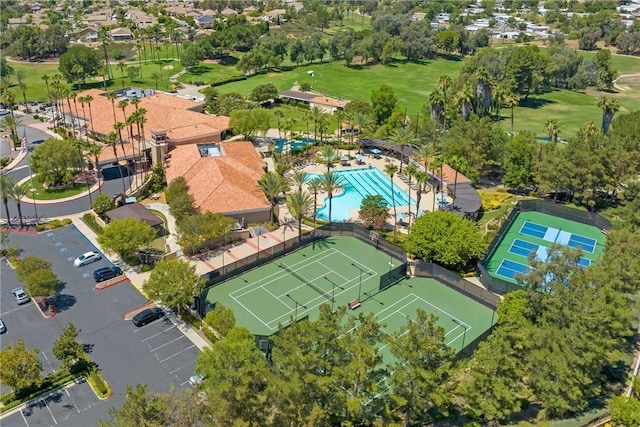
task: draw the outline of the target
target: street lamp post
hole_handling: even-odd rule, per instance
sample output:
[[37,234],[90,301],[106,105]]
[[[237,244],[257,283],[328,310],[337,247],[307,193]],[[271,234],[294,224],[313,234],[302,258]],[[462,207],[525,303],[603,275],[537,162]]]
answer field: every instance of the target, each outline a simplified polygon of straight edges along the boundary
[[466,337],[466,333],[468,328],[467,325],[461,322],[457,319],[456,318],[452,318],[452,321],[458,325],[464,328],[463,339],[462,341],[461,352],[464,350],[465,341]]

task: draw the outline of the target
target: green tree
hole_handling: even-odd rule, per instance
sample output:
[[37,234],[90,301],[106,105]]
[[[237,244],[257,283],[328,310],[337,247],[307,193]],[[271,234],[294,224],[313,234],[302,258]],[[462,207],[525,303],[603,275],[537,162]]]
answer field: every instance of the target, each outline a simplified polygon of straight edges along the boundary
[[266,83],[268,84],[259,85],[253,88],[249,97],[252,100],[260,103],[271,100],[274,100],[278,98],[278,91],[276,86],[272,83]]
[[517,47],[513,49],[506,66],[506,78],[513,89],[514,94],[518,95],[526,99],[532,94],[537,93],[541,89],[548,66],[549,58],[538,46],[531,45],[529,46]]
[[25,281],[27,277],[35,271],[43,269],[47,269],[51,270],[52,266],[50,262],[42,258],[33,255],[29,255],[21,260],[18,264],[16,268],[16,276],[19,281]]
[[134,218],[125,218],[111,221],[103,230],[103,231],[98,237],[98,242],[107,253],[117,253],[126,258],[132,255],[142,247],[149,245],[153,239],[157,238],[157,231],[145,222]]
[[291,194],[287,194],[286,199],[288,209],[291,214],[298,222],[298,233],[299,241],[302,242],[302,220],[303,216],[308,215],[312,207],[313,203],[311,196],[306,192],[298,190]]
[[418,140],[414,135],[413,130],[408,127],[401,127],[393,130],[390,137],[390,141],[394,144],[400,146],[401,149],[400,154],[400,167],[399,172],[402,173],[402,166],[404,162],[404,150],[406,146],[412,147],[417,146]]
[[601,134],[606,135],[614,115],[620,109],[620,105],[617,100],[609,97],[604,96],[600,96],[596,101],[596,106],[602,110]]
[[265,196],[269,201],[271,205],[270,214],[270,220],[276,222],[277,222],[274,212],[276,206],[280,195],[288,190],[288,186],[284,178],[280,175],[274,172],[268,172],[261,177],[261,178],[258,182],[258,186]]
[[383,196],[379,195],[368,195],[363,198],[360,207],[359,214],[359,218],[365,227],[376,230],[383,230],[387,219],[389,216],[387,203]]
[[77,329],[74,323],[70,322],[64,327],[60,336],[53,346],[52,351],[55,357],[62,362],[65,367],[70,368],[74,367],[79,362],[85,359],[86,355],[83,346],[77,340],[77,339],[82,330]]
[[228,334],[230,330],[234,328],[236,324],[236,320],[232,310],[219,303],[217,303],[213,309],[207,313],[204,319],[204,323],[218,332],[223,339]]
[[614,396],[609,402],[609,409],[611,416],[611,421],[617,425],[631,426],[640,425],[640,400],[633,397],[619,396]]
[[61,283],[62,283],[51,269],[39,269],[26,276],[25,281],[24,281],[26,290],[32,295],[37,296],[55,296]]
[[91,208],[100,216],[104,215],[104,213],[115,208],[115,204],[111,196],[105,193],[101,193],[95,198]]
[[504,160],[504,167],[505,173],[502,182],[508,188],[523,188],[532,183],[534,168],[534,154],[535,138],[530,135],[524,134],[519,134],[510,140],[506,146]]
[[171,182],[165,191],[165,196],[170,208],[171,214],[179,221],[183,218],[195,214],[194,200],[193,196],[189,193],[189,188],[186,180],[182,177],[178,177]]
[[152,299],[161,301],[165,305],[179,314],[182,307],[193,302],[193,298],[199,295],[204,286],[204,280],[196,271],[194,266],[180,259],[173,259],[169,260],[161,260],[151,272],[148,280],[144,282],[143,287],[146,294]]
[[268,411],[273,405],[263,396],[270,375],[266,360],[263,354],[256,346],[254,337],[247,329],[236,327],[231,329],[225,338],[213,344],[212,348],[206,348],[199,356],[196,363],[196,371],[204,376],[204,381],[201,387],[210,402],[217,402],[211,408],[215,420],[222,425],[236,425],[240,423],[247,425],[261,425],[268,416]]
[[444,409],[448,403],[448,396],[447,383],[451,374],[451,364],[454,354],[454,350],[445,344],[445,329],[437,325],[437,317],[418,308],[416,319],[407,319],[407,324],[389,337],[388,344],[391,352],[395,358],[390,367],[391,374],[389,378],[391,386],[391,397],[396,406],[396,411],[404,415],[404,426],[409,426],[429,421],[429,411],[434,410],[439,411]]
[[108,413],[111,418],[111,422],[100,421],[99,427],[125,427],[129,426],[152,427],[170,424],[170,417],[168,399],[160,394],[148,392],[146,384],[137,384],[134,390],[133,386],[128,385],[126,390],[125,399],[120,409],[114,408],[109,408]]
[[38,145],[31,156],[31,163],[34,173],[41,175],[43,182],[52,185],[60,185],[69,182],[73,176],[82,166],[76,150],[69,140],[48,139],[43,143]]
[[8,226],[11,227],[11,217],[9,211],[8,204],[8,200],[11,196],[14,189],[16,185],[12,177],[8,175],[0,175],[0,197],[2,200],[5,210],[7,221]]
[[484,253],[486,248],[482,238],[482,234],[476,224],[451,212],[431,212],[420,216],[414,223],[405,243],[405,248],[409,254],[416,258],[428,261],[432,261],[455,271],[462,271],[474,264]]
[[235,134],[242,134],[246,140],[253,140],[257,132],[260,131],[264,134],[269,128],[269,116],[266,110],[262,108],[256,108],[248,110],[244,109],[231,111],[229,126],[233,129]]
[[42,384],[43,378],[41,377],[42,363],[38,357],[40,351],[37,347],[29,351],[26,347],[24,340],[19,339],[16,344],[8,343],[0,352],[0,382],[5,386],[13,389],[20,390],[36,385]]
[[373,111],[377,124],[380,125],[384,124],[391,115],[397,103],[397,99],[391,87],[383,83],[379,88],[372,91],[371,96],[371,103]]
[[322,187],[327,194],[329,201],[328,217],[328,221],[331,225],[332,219],[331,215],[332,211],[332,202],[334,194],[342,189],[343,181],[342,176],[332,171],[326,171],[321,177],[322,183]]
[[100,69],[104,64],[97,51],[94,50],[83,45],[74,45],[59,57],[59,65],[58,69],[65,79],[69,82],[77,80],[77,74],[74,74],[73,67],[77,65],[83,69],[82,81],[88,77],[93,77],[97,75]]
[[596,68],[597,80],[597,88],[600,90],[611,88],[618,73],[612,66],[611,61],[612,55],[610,49],[601,49],[593,57],[592,61]]

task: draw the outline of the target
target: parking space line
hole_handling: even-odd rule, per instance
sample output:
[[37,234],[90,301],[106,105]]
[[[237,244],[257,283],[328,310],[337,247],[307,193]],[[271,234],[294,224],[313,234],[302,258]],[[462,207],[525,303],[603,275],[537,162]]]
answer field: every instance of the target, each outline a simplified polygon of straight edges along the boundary
[[159,349],[176,341],[181,339],[185,337],[186,336],[182,335],[170,341],[159,346],[155,348],[150,350],[150,352],[154,352]]
[[18,306],[18,307],[3,313],[0,313],[0,316],[4,316],[14,312],[28,307],[32,305],[30,304],[25,304]]
[[184,349],[162,360],[160,360],[160,363],[163,363],[168,360],[190,349],[194,347],[195,347],[195,345],[191,345],[191,346]]
[[56,425],[58,424],[57,421],[53,415],[53,414],[50,409],[47,403],[44,399],[41,399],[42,401],[45,405],[53,420]]
[[190,362],[182,366],[181,366],[174,370],[169,372],[169,374],[173,375],[176,372],[189,366],[196,362],[194,361],[192,362]]
[[55,370],[52,365],[48,358],[44,352],[45,351],[41,351],[41,353],[49,366],[49,367],[53,373]]
[[65,389],[66,394],[67,394],[71,401],[71,402],[78,413],[80,413],[80,411],[78,407],[75,403],[71,397],[69,392],[68,389]]
[[165,330],[157,333],[141,341],[141,342],[145,342],[159,335],[163,334],[163,333],[176,327],[177,326],[173,325]]
[[24,415],[23,410],[20,410],[20,414],[21,414],[24,421],[27,427],[29,427],[29,425]]

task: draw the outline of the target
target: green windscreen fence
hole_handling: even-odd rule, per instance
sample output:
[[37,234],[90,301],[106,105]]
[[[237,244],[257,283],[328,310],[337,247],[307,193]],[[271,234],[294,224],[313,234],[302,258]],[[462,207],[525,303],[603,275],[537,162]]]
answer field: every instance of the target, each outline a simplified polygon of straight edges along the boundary
[[390,261],[390,270],[380,276],[379,291],[382,291],[392,286],[402,280],[406,278],[407,274],[407,262],[403,263],[397,266],[393,266]]

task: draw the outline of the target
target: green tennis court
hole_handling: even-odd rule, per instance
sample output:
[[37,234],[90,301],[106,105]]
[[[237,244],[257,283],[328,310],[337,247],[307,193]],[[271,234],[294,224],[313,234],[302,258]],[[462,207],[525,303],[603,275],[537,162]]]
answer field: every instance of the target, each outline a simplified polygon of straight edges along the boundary
[[[287,325],[294,319],[308,318],[313,321],[318,315],[318,307],[322,304],[330,304],[334,309],[348,305],[355,300],[360,300],[360,305],[347,313],[355,315],[358,311],[373,312],[385,325],[383,332],[390,335],[408,322],[407,318],[414,318],[418,307],[439,317],[439,323],[447,332],[447,342],[458,351],[490,327],[493,320],[493,310],[449,288],[436,280],[423,278],[409,278],[381,291],[381,284],[390,271],[397,271],[404,261],[392,257],[370,245],[353,237],[333,236],[316,242],[264,265],[228,280],[210,289],[206,297],[208,304],[220,303],[234,311],[237,325],[245,327],[254,334],[268,336],[276,332],[280,325]],[[380,351],[387,351],[383,345]]]
[[486,264],[486,269],[490,274],[512,283],[517,283],[516,277],[520,274],[526,274],[530,266],[529,257],[531,253],[535,253],[537,258],[542,261],[546,260],[547,251],[551,244],[556,243],[575,248],[579,247],[584,251],[578,264],[586,268],[600,256],[604,248],[606,237],[597,227],[538,212],[522,212],[517,215]]

